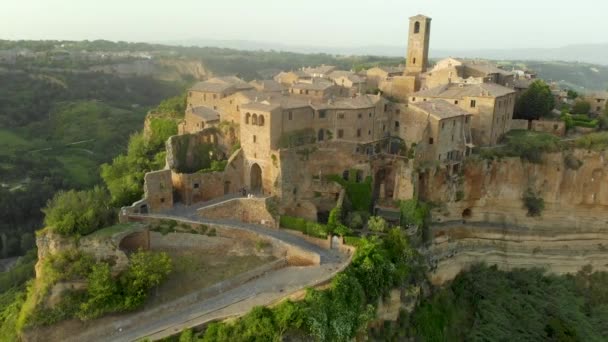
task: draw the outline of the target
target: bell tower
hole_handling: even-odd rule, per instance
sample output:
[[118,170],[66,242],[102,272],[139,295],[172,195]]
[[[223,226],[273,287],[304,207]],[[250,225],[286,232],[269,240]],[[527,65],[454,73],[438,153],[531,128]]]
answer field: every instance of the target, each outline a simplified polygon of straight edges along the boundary
[[432,19],[423,15],[418,15],[410,18],[409,32],[408,49],[406,59],[405,75],[418,75],[427,71],[428,58],[431,24]]

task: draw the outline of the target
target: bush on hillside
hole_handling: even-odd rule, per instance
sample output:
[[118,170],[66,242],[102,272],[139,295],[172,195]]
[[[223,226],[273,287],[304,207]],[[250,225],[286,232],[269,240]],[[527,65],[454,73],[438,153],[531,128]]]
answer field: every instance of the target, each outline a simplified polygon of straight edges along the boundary
[[78,191],[73,190],[67,191],[61,191],[54,196],[47,204],[43,211],[46,215],[44,221],[50,230],[59,234],[68,236],[73,235],[87,235],[101,228],[112,225],[115,220],[115,212],[110,206],[110,196],[102,187],[96,187],[90,190]]
[[531,189],[529,189],[524,193],[523,200],[524,206],[528,212],[528,216],[540,216],[545,207],[544,199],[537,194]]

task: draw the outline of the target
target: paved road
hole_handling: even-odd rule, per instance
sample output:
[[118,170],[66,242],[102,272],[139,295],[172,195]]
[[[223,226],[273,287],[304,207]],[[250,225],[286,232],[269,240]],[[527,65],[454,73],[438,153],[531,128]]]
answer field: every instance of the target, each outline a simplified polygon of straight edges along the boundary
[[288,267],[267,273],[261,276],[213,297],[181,306],[177,306],[170,310],[158,310],[151,314],[145,311],[117,317],[108,323],[93,326],[64,341],[134,341],[146,338],[154,340],[169,336],[184,329],[196,326],[218,319],[245,314],[255,306],[271,304],[304,288],[327,281],[349,264],[351,258],[334,250],[326,250],[284,231],[270,229],[237,221],[218,221],[202,219],[195,212],[201,206],[193,207],[178,206],[160,215],[144,215],[151,217],[159,217],[183,221],[225,225],[232,228],[253,231],[317,253],[321,256],[321,265],[306,267]]

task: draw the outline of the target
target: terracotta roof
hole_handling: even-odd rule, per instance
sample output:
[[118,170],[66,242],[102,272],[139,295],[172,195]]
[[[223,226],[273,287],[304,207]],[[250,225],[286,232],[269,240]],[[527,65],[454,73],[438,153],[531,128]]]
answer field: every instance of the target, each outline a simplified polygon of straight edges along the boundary
[[255,80],[248,83],[257,89],[262,91],[275,92],[281,92],[285,90],[285,87],[278,82],[274,80]]
[[499,97],[516,92],[512,89],[493,83],[482,83],[480,84],[448,84],[429,89],[419,91],[411,95],[415,97],[426,97],[449,98],[480,97]]
[[325,80],[319,79],[315,79],[311,82],[298,82],[290,86],[294,89],[320,90],[325,90],[335,85],[333,84],[335,83]]
[[491,63],[487,61],[481,60],[460,60],[465,67],[472,69],[474,69],[486,74],[495,74],[512,75],[513,73],[502,69]]
[[196,107],[189,109],[189,112],[194,115],[202,119],[207,122],[214,121],[219,121],[220,119],[220,113],[208,107],[202,106],[198,106],[200,107]]
[[432,100],[413,103],[409,104],[409,107],[417,108],[439,119],[444,119],[456,117],[470,114],[465,111],[458,106],[451,103],[447,101],[440,99],[432,99]]
[[335,66],[323,65],[320,66],[312,67],[308,67],[302,68],[303,72],[309,75],[326,75],[336,69],[337,68]]
[[340,78],[344,77],[348,79],[353,83],[364,83],[365,81],[366,80],[353,72],[349,71],[333,71],[327,76],[331,79],[335,81]]
[[221,77],[213,78],[203,82],[198,82],[189,90],[215,93],[219,93],[224,92],[230,90],[235,91],[249,89],[254,88],[244,81],[237,77],[233,76],[226,77]]

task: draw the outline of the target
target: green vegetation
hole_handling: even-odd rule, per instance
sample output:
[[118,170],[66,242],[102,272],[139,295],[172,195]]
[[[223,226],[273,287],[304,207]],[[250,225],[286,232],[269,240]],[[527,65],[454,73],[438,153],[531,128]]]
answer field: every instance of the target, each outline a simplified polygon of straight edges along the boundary
[[[196,145],[196,148],[192,148],[191,142],[193,138],[193,135],[187,134],[172,137],[171,142],[174,153],[174,163],[173,167],[177,173],[194,173],[203,170],[202,172],[220,171],[224,169],[225,165],[222,160],[218,159],[223,155],[218,149],[216,145],[212,143],[200,143]],[[214,160],[216,163],[212,164]]]
[[564,147],[557,136],[547,133],[537,132],[522,130],[512,130],[505,137],[506,142],[504,146],[494,148],[482,149],[480,152],[481,157],[489,159],[507,157],[519,157],[523,160],[533,163],[541,163],[543,153],[548,153],[561,151]]
[[13,288],[19,288],[34,276],[34,268],[37,258],[37,253],[36,249],[32,249],[27,252],[27,254],[20,258],[14,266],[9,271],[0,273],[0,294],[1,294]]
[[[27,327],[52,324],[62,320],[75,317],[84,320],[93,319],[107,313],[133,310],[141,306],[146,300],[149,290],[159,285],[171,271],[171,260],[167,254],[139,251],[131,255],[128,269],[116,277],[112,276],[110,263],[102,261],[97,261],[91,256],[75,250],[69,250],[49,256],[43,264],[43,276],[28,284],[27,295],[18,317],[16,325],[18,332]],[[89,285],[85,291],[72,290],[64,294],[60,303],[51,308],[45,304],[50,288],[58,282],[63,281],[86,280]]]
[[280,341],[286,338],[311,338],[317,341],[349,341],[365,331],[368,322],[374,318],[377,300],[395,286],[402,286],[416,274],[414,268],[418,259],[415,252],[410,246],[407,239],[399,229],[393,229],[383,238],[364,238],[357,241],[358,248],[350,265],[333,279],[330,288],[322,291],[310,289],[303,301],[295,302],[285,301],[273,309],[258,307],[233,323],[211,323],[201,337],[196,337],[189,331],[184,332],[179,340],[192,341]]
[[575,141],[575,145],[577,148],[581,148],[589,150],[600,151],[605,150],[608,146],[608,132],[600,132],[596,133],[593,133],[582,136]]
[[591,273],[591,268],[586,268],[574,276],[564,276],[544,275],[543,270],[515,270],[511,272],[498,271],[495,267],[489,267],[478,265],[468,272],[461,273],[447,288],[437,291],[434,295],[423,302],[410,319],[409,335],[425,341],[605,341],[608,337],[608,330],[606,324],[608,320],[608,273]]
[[514,118],[519,119],[533,120],[549,116],[555,105],[555,101],[552,92],[548,85],[541,80],[537,80],[531,84],[529,88],[521,95],[516,104],[515,109]]
[[128,205],[142,198],[143,192],[143,186],[145,173],[153,170],[162,168],[165,163],[165,150],[159,146],[154,146],[140,133],[131,136],[129,141],[127,153],[114,158],[111,164],[103,164],[101,167],[101,175],[107,187],[110,192],[113,206],[118,207]]
[[426,204],[415,199],[400,201],[400,211],[401,215],[400,222],[402,226],[407,227],[412,227],[424,228],[428,223],[430,212],[430,207]]
[[369,175],[363,182],[357,182],[357,170],[349,170],[349,179],[345,180],[341,177],[337,175],[329,175],[327,178],[338,183],[346,190],[346,194],[354,211],[364,211],[368,212],[371,210],[372,200],[372,179]]
[[571,109],[571,113],[577,114],[581,114],[585,115],[589,113],[591,109],[591,105],[586,101],[582,100],[577,100]]
[[388,228],[389,227],[387,222],[381,217],[371,216],[373,217],[370,217],[367,223],[368,228],[371,232],[380,233],[384,233]]
[[67,191],[60,191],[48,202],[47,207],[42,211],[46,214],[45,223],[51,231],[59,234],[68,236],[77,235],[87,235],[98,229],[111,225],[115,219],[115,212],[110,206],[110,196],[105,190],[100,187],[96,187],[91,190],[77,191],[73,190]]
[[310,221],[306,221],[305,219],[297,217],[293,217],[285,215],[280,216],[280,225],[282,228],[294,230],[299,231],[307,235],[319,238],[326,238],[329,232],[327,226],[322,224]]
[[148,145],[151,150],[161,150],[165,147],[165,143],[168,138],[174,135],[177,135],[178,131],[177,124],[175,120],[169,118],[155,117],[150,120],[150,136],[147,142]]
[[524,206],[528,212],[528,216],[540,216],[545,206],[544,199],[537,194],[536,192],[529,188],[524,194],[523,198],[522,198]]
[[166,99],[161,102],[158,106],[151,110],[151,113],[156,114],[160,114],[174,118],[183,118],[186,110],[187,99],[187,95],[185,92],[184,94]]

